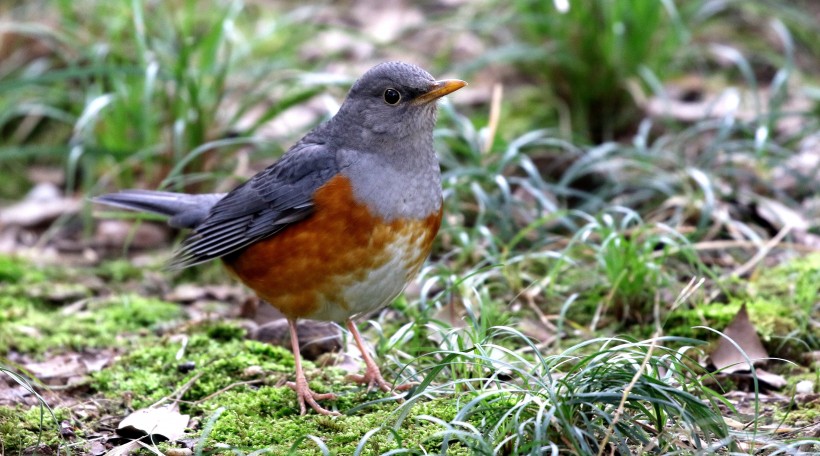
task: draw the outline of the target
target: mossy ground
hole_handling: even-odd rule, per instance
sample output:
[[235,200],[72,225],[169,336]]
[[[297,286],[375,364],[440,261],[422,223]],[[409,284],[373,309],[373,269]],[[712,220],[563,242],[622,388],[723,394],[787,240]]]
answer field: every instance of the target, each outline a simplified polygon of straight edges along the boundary
[[[55,416],[45,409],[41,426],[39,406],[0,406],[0,433],[4,450],[12,455],[38,445],[61,446],[79,455],[88,450],[89,436],[98,435],[101,426],[109,429],[130,412],[163,401],[177,403],[181,413],[192,415],[192,423],[185,436],[190,439],[203,439],[203,449],[217,453],[266,449],[269,454],[322,454],[322,449],[310,436],[317,438],[336,455],[352,454],[369,432],[364,454],[379,454],[396,448],[414,448],[421,452],[440,452],[442,427],[426,418],[431,416],[446,422],[453,419],[461,406],[459,396],[419,401],[407,411],[383,393],[367,393],[360,387],[343,381],[345,372],[337,368],[320,368],[306,361],[307,372],[315,391],[336,391],[340,399],[324,404],[349,413],[335,419],[314,414],[299,416],[294,393],[282,384],[292,377],[293,358],[289,351],[245,338],[244,329],[229,321],[188,322],[180,305],[127,293],[96,297],[74,278],[55,270],[34,268],[19,260],[0,257],[0,352],[4,357],[13,352],[37,360],[61,353],[110,348],[118,356],[102,370],[90,374],[80,387],[47,396]],[[802,351],[818,342],[804,323],[817,297],[808,291],[818,280],[819,255],[797,260],[751,279],[745,296],[736,296],[727,303],[719,303],[678,310],[668,317],[665,328],[668,333],[693,336],[692,326],[705,325],[721,329],[733,318],[742,302],[747,304],[751,317],[769,348],[782,339],[798,341]],[[48,290],[65,283],[88,302],[77,311],[65,312],[65,306],[50,302]],[[791,413],[785,420],[795,424],[816,421],[816,408],[807,407]],[[447,454],[470,454],[470,448],[451,444]],[[108,279],[137,277],[129,273],[108,275],[94,271]],[[60,421],[73,432],[62,436],[57,429]],[[160,449],[183,445],[162,443]],[[28,292],[45,286],[45,293]],[[87,404],[98,404],[91,413]]]
[[771,357],[800,361],[805,352],[820,349],[820,338],[809,323],[813,314],[817,312],[818,286],[820,282],[820,255],[815,254],[796,259],[754,275],[750,280],[734,283],[732,296],[725,302],[700,303],[675,310],[669,315],[664,325],[665,333],[676,336],[709,339],[708,330],[696,328],[702,326],[719,329],[725,328],[734,318],[741,306],[745,304],[750,318]]
[[[416,419],[422,414],[449,420],[456,414],[456,400],[421,401],[397,426],[399,415],[395,401],[381,402],[390,395],[366,392],[361,387],[343,382],[346,372],[336,368],[317,368],[311,361],[304,362],[314,391],[336,391],[339,400],[327,403],[343,412],[359,407],[353,415],[331,418],[310,414],[300,417],[294,393],[282,384],[293,374],[294,358],[288,350],[245,338],[245,330],[233,322],[185,322],[183,309],[177,304],[126,294],[92,299],[77,312],[65,313],[64,308],[29,290],[74,285],[81,300],[92,294],[80,284],[62,283],[64,277],[49,269],[40,270],[20,260],[0,256],[0,323],[0,353],[5,358],[12,352],[37,360],[64,353],[81,353],[96,349],[111,349],[119,355],[105,368],[89,375],[80,388],[65,393],[78,396],[68,400],[57,399],[52,411],[39,406],[0,406],[0,440],[7,455],[40,447],[61,447],[81,455],[89,449],[86,436],[96,434],[103,416],[118,417],[113,425],[129,413],[174,396],[181,413],[192,415],[198,428],[189,430],[189,438],[200,438],[204,421],[215,419],[206,437],[205,448],[218,452],[230,447],[239,450],[267,448],[271,454],[284,454],[294,448],[296,454],[322,454],[309,435],[319,438],[337,454],[351,454],[368,431],[385,427],[368,438],[367,448],[378,453],[400,446],[435,449],[442,443],[433,436],[441,428],[428,421]],[[104,274],[107,268],[93,271],[110,279],[134,277],[130,274]],[[73,435],[61,435],[57,429],[60,422],[69,424]],[[100,405],[91,413],[85,408],[89,402]],[[455,445],[452,454],[468,454]],[[47,403],[60,395],[48,395]],[[76,406],[84,402],[81,412]]]

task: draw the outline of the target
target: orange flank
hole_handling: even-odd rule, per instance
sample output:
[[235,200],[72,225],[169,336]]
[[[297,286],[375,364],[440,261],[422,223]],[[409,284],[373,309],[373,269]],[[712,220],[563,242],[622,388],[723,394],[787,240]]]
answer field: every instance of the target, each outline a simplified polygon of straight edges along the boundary
[[415,276],[431,250],[433,241],[440,226],[442,214],[440,210],[421,220],[398,220],[384,222],[370,212],[365,205],[355,201],[349,180],[339,174],[317,190],[314,196],[315,210],[311,216],[224,259],[226,266],[237,278],[289,318],[302,318],[340,321],[363,312],[376,309],[390,302],[357,302],[364,300],[388,301],[396,296],[410,279]]

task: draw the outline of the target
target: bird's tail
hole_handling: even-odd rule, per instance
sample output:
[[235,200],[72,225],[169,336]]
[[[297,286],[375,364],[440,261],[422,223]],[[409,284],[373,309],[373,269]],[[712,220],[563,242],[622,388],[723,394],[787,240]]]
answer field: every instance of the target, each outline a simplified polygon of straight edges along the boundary
[[206,219],[211,209],[226,194],[205,194],[193,195],[181,193],[141,190],[126,190],[115,193],[107,194],[93,198],[92,201],[102,204],[144,212],[148,212],[165,216],[169,218],[168,222],[171,226],[179,228],[194,228]]

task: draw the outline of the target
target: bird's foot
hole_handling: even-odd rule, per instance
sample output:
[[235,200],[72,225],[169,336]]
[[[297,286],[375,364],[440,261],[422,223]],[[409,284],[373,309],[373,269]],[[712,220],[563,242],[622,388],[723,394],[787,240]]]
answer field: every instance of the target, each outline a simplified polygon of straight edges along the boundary
[[310,389],[305,378],[297,376],[296,382],[287,382],[287,386],[295,391],[300,407],[300,415],[306,415],[306,405],[310,405],[311,408],[321,415],[336,416],[340,416],[339,412],[326,409],[319,405],[317,401],[326,400],[332,400],[336,399],[336,395],[332,393],[317,393]]
[[364,375],[354,374],[350,374],[346,376],[346,380],[358,383],[365,384],[368,392],[377,387],[384,392],[399,391],[405,391],[415,386],[415,383],[409,383],[393,386],[385,380],[376,366],[368,366]]

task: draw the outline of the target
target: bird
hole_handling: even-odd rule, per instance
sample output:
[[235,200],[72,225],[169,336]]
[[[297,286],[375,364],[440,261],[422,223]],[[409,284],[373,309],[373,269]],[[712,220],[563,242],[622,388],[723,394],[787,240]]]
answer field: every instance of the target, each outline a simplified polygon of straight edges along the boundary
[[[271,165],[227,193],[194,194],[132,189],[93,197],[95,203],[163,215],[172,227],[192,230],[175,251],[168,267],[178,269],[220,259],[229,273],[286,316],[295,363],[295,380],[286,384],[295,392],[301,415],[309,405],[319,415],[340,415],[318,403],[337,398],[333,393],[317,393],[309,387],[301,362],[296,322],[301,319],[338,322],[348,327],[365,363],[365,374],[348,376],[352,380],[388,392],[392,389],[368,351],[354,320],[389,305],[417,274],[430,253],[442,220],[443,206],[440,167],[434,148],[433,134],[437,118],[437,100],[467,85],[462,79],[435,80],[426,70],[409,63],[391,61],[375,65],[354,82],[336,114],[307,133]],[[396,390],[407,389],[408,385],[399,385]]]

